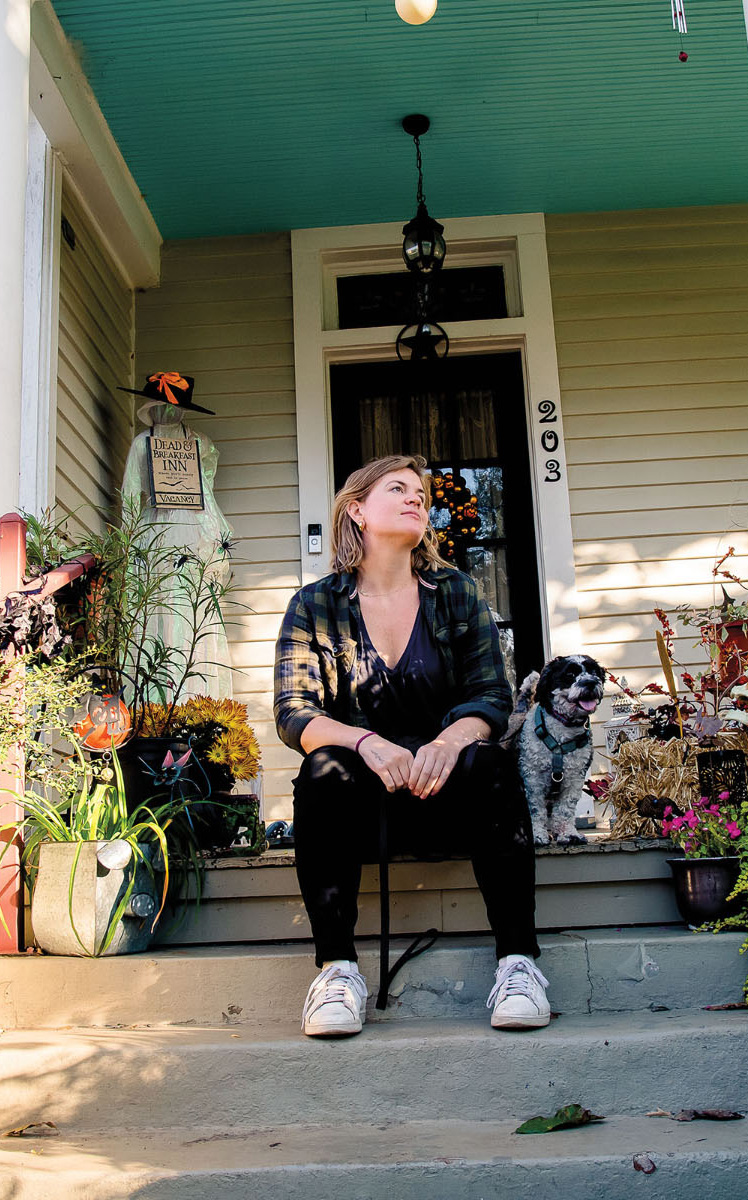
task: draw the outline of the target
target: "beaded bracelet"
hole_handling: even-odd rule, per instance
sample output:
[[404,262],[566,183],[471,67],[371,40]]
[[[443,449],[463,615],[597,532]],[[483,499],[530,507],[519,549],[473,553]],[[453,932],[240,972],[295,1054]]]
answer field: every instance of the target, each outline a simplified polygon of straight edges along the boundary
[[361,736],[358,740],[355,746],[355,752],[358,753],[361,743],[367,738],[375,735],[374,731],[370,731]]

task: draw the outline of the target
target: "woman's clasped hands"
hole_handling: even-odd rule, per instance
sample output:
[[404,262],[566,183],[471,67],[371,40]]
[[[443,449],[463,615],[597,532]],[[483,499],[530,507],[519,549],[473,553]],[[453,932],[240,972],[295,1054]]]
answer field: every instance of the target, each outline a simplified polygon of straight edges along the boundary
[[416,796],[425,798],[438,792],[447,780],[457,761],[464,742],[455,742],[445,731],[435,739],[419,748],[415,755],[408,750],[378,735],[366,739],[361,745],[359,753],[366,764],[383,782],[388,792],[406,789]]

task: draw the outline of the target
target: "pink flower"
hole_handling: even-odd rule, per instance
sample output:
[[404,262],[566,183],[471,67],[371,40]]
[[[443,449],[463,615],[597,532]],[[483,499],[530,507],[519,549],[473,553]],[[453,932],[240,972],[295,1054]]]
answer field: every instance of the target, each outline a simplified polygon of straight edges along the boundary
[[664,818],[672,817],[673,810],[671,805],[667,805],[664,810]]
[[719,806],[715,803],[705,809],[706,813],[714,814],[718,815],[720,811]]
[[665,818],[662,823],[663,833],[668,834],[671,830],[673,826],[673,821]]
[[700,823],[698,814],[693,810],[688,810],[685,815],[684,820],[690,829],[695,829]]
[[675,830],[680,830],[684,823],[684,817],[680,816],[674,818],[671,824],[671,828]]
[[718,794],[718,798],[723,801],[730,799],[730,791],[724,791]]
[[727,822],[725,827],[730,837],[734,839],[741,835],[741,831],[736,822],[732,821],[733,822]]

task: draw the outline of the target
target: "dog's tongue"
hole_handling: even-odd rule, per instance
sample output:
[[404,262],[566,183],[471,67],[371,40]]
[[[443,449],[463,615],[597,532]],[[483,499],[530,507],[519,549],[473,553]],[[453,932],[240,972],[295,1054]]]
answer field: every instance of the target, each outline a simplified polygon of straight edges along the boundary
[[581,700],[577,702],[583,710],[587,712],[594,712],[597,706],[597,701],[593,700]]

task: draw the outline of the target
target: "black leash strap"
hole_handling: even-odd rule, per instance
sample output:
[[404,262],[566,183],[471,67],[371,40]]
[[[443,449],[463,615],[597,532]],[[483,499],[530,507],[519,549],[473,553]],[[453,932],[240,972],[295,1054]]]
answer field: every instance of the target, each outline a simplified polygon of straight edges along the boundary
[[439,936],[439,931],[432,928],[417,936],[390,969],[389,962],[390,922],[388,838],[387,817],[387,793],[382,796],[380,807],[379,840],[380,910],[380,950],[379,987],[375,1007],[381,1011],[386,1010],[390,985],[404,965],[430,948]]

